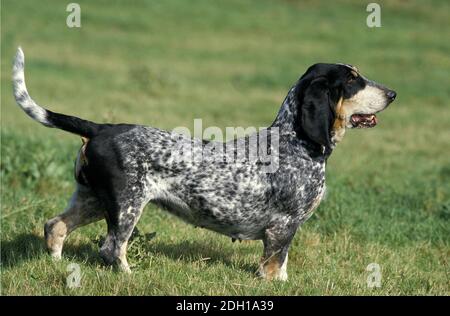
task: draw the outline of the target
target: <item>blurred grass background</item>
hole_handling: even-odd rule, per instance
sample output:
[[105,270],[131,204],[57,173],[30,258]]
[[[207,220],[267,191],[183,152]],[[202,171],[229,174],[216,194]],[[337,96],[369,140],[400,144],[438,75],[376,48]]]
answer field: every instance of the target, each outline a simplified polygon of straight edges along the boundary
[[[380,1],[382,28],[367,28],[366,1],[237,1],[178,0],[156,1],[77,1],[81,7],[81,28],[67,28],[66,1],[2,0],[1,5],[1,279],[2,294],[53,295],[220,294],[224,295],[373,294],[416,294],[449,295],[450,144],[449,81],[450,59],[450,3],[446,1]],[[268,126],[273,120],[288,89],[309,65],[318,62],[345,62],[355,65],[368,77],[396,90],[399,96],[389,109],[379,115],[380,123],[375,129],[350,131],[331,157],[327,169],[327,196],[313,217],[298,232],[292,245],[288,270],[291,279],[286,283],[260,281],[254,274],[263,247],[259,242],[232,244],[228,238],[189,226],[153,206],[148,206],[138,226],[142,233],[131,245],[129,260],[134,267],[132,276],[121,275],[103,266],[98,256],[96,242],[105,232],[105,223],[99,223],[78,230],[69,237],[62,262],[54,263],[46,255],[43,244],[43,223],[63,209],[73,189],[72,166],[80,140],[59,130],[47,129],[30,120],[15,104],[11,90],[11,62],[18,45],[25,49],[27,88],[36,101],[52,110],[100,122],[130,122],[171,129],[177,126],[193,127],[193,118],[203,118],[203,126]],[[80,289],[66,288],[67,265],[71,262],[80,263],[83,274]],[[382,288],[368,288],[366,266],[372,262],[380,264],[382,271]],[[158,235],[150,240],[143,234],[155,231]]]

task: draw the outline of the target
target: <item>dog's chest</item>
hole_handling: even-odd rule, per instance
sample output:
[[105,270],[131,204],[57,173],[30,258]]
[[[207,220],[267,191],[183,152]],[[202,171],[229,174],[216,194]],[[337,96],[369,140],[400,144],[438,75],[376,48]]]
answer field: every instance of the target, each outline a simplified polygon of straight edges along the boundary
[[323,182],[312,189],[311,200],[306,200],[304,208],[299,211],[299,215],[301,222],[305,221],[310,217],[320,204],[325,194],[326,190],[326,186],[324,180],[323,181]]
[[273,193],[276,198],[277,207],[292,215],[301,221],[305,221],[319,205],[325,193],[325,163],[301,162],[296,165],[292,163],[286,168],[282,172],[273,185],[278,189]]

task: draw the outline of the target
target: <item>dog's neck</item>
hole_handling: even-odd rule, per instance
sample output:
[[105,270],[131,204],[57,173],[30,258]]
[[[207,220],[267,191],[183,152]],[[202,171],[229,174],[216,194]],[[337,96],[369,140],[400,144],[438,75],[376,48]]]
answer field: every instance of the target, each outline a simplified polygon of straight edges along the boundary
[[337,103],[335,108],[336,116],[332,129],[331,134],[331,139],[332,147],[334,148],[343,138],[345,134],[346,129],[345,114],[343,110],[343,98],[341,97]]
[[307,136],[300,133],[299,132],[297,115],[298,115],[298,105],[295,96],[295,86],[290,89],[290,90],[283,102],[277,115],[270,127],[278,127],[281,138],[284,136],[289,140],[292,136],[299,140],[301,145],[306,149],[311,157],[315,158],[326,159],[331,155],[332,151],[338,142],[342,139],[343,133],[340,129],[338,133],[332,132],[332,145],[330,149],[324,146],[313,143]]
[[277,115],[274,121],[270,127],[278,127],[280,131],[280,134],[283,134],[295,132],[295,120],[297,116],[297,107],[298,109],[297,103],[295,99],[295,86],[290,89],[290,90],[283,102]]

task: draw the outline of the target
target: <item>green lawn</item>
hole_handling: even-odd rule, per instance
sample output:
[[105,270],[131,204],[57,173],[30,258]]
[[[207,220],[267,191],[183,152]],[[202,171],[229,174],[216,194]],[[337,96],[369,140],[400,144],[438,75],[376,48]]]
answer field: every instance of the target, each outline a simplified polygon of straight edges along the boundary
[[[162,295],[166,294],[209,295],[375,295],[449,295],[450,221],[450,27],[450,3],[446,1],[378,1],[382,9],[382,28],[366,27],[366,3],[362,1],[326,1],[262,0],[128,1],[124,6],[118,1],[77,1],[81,6],[81,29],[69,29],[66,24],[65,1],[2,0],[1,7],[1,287],[2,295]],[[388,110],[379,115],[380,123],[375,129],[350,131],[331,157],[327,167],[327,196],[314,215],[295,236],[289,257],[289,282],[265,282],[254,275],[262,249],[261,242],[231,243],[229,238],[187,225],[152,205],[147,207],[138,225],[141,234],[131,244],[128,257],[134,273],[125,275],[103,265],[98,254],[98,241],[105,233],[106,225],[102,222],[79,229],[68,238],[61,262],[52,262],[44,249],[43,226],[46,220],[62,211],[74,187],[72,176],[73,161],[81,143],[78,137],[53,129],[46,129],[30,119],[15,105],[11,90],[11,61],[18,44],[23,47],[27,60],[26,72],[28,88],[34,99],[53,110],[101,122],[132,122],[170,129],[179,126],[193,127],[193,118],[203,118],[203,126],[266,126],[271,123],[289,87],[314,62],[345,62],[357,65],[363,74],[396,90],[399,97]],[[66,287],[67,267],[71,263],[79,263],[82,273],[80,287],[73,289]],[[381,266],[382,280],[380,288],[368,288],[366,266],[375,262]]]

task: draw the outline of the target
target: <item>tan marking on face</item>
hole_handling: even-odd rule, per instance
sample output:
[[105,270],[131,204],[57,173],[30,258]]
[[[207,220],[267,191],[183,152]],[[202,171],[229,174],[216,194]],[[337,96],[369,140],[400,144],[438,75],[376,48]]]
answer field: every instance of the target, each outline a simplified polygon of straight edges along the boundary
[[358,72],[356,70],[352,70],[351,73],[354,77],[358,77]]
[[335,145],[336,144],[341,141],[344,136],[345,132],[346,122],[346,118],[345,111],[343,105],[343,98],[341,97],[336,106],[336,118],[333,125],[332,132],[332,141]]

